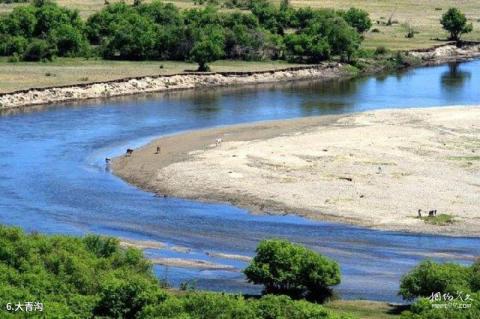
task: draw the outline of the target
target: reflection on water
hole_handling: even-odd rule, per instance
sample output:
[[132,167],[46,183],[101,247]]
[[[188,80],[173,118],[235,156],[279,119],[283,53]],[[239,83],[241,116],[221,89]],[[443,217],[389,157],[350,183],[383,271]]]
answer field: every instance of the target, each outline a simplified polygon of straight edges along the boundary
[[[120,154],[128,147],[137,147],[155,136],[220,125],[306,116],[361,111],[389,107],[430,106],[456,104],[479,104],[480,61],[458,65],[423,68],[388,76],[364,78],[346,81],[298,81],[289,83],[167,93],[39,108],[5,113],[0,119],[0,203],[0,223],[18,225],[26,229],[54,233],[80,234],[94,232],[137,239],[153,240],[190,248],[190,253],[183,253],[185,258],[201,258],[241,269],[246,262],[211,257],[205,253],[212,252],[251,256],[258,241],[267,237],[284,237],[306,245],[339,261],[342,267],[343,281],[338,290],[344,297],[397,300],[398,281],[401,275],[426,256],[469,263],[474,255],[480,255],[480,239],[435,237],[381,232],[343,225],[313,222],[295,217],[252,216],[245,211],[228,205],[215,205],[169,198],[158,198],[129,185],[105,171],[104,158]],[[167,272],[170,281],[177,284],[181,281],[196,278],[199,288],[255,292],[259,289],[245,283],[240,272],[171,268]],[[169,256],[165,251],[148,251],[149,256]],[[158,276],[165,276],[165,268],[156,265]]]
[[463,70],[460,63],[452,63],[448,65],[449,70],[442,73],[441,78],[441,82],[444,89],[448,90],[452,89],[452,90],[456,89],[461,88],[465,85],[465,82],[471,80],[471,72],[467,70]]

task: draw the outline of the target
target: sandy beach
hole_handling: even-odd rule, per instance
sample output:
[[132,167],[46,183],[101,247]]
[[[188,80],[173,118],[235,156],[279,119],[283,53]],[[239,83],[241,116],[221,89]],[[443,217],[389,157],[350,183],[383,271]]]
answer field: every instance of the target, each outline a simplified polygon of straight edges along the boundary
[[[130,156],[124,156],[114,159],[112,167],[115,173],[129,182],[147,190],[162,194],[207,201],[228,202],[256,213],[282,214],[291,213],[314,219],[344,222],[378,229],[455,235],[480,236],[480,107],[449,107],[421,109],[384,110],[354,114],[316,117],[282,121],[265,122],[189,132],[156,140],[137,150]],[[417,210],[437,210],[437,214],[448,214],[454,216],[455,222],[444,226],[432,225],[417,217]],[[216,145],[216,138],[222,138],[222,144]]]

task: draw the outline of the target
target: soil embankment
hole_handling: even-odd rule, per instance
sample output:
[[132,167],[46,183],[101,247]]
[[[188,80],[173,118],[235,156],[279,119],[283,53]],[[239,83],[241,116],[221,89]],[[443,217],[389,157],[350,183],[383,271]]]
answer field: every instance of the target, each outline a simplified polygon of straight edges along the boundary
[[[0,94],[0,110],[12,109],[29,106],[69,102],[91,99],[102,99],[112,97],[139,94],[210,87],[227,86],[299,80],[312,79],[327,79],[351,77],[352,75],[347,65],[335,62],[326,62],[315,65],[296,67],[280,70],[252,72],[191,73],[122,79],[113,81],[59,87],[32,89]],[[417,60],[414,66],[429,65],[458,61],[462,61],[480,57],[480,43],[467,43],[459,47],[451,43],[428,49],[403,52]],[[385,65],[378,65],[365,72],[384,72]]]

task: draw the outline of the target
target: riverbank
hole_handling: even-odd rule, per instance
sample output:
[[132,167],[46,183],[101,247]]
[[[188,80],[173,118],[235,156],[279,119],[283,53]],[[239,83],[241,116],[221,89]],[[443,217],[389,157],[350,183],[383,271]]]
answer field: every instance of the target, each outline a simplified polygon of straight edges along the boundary
[[[199,88],[255,84],[312,79],[325,79],[346,78],[360,75],[380,73],[392,68],[392,59],[398,61],[398,57],[365,59],[366,65],[361,71],[349,65],[336,62],[326,62],[315,65],[297,66],[288,68],[247,72],[186,73],[137,77],[101,82],[95,82],[46,88],[35,88],[0,94],[0,110],[6,110],[31,106],[70,102],[91,99],[100,99],[137,94],[142,94]],[[416,50],[401,53],[402,61],[393,62],[395,68],[401,68],[426,65],[432,65],[450,62],[471,60],[480,57],[480,43],[468,43],[460,48],[450,43],[425,50]]]
[[129,78],[104,82],[88,83],[70,86],[24,90],[10,93],[0,94],[0,110],[4,110],[30,106],[94,99],[102,99],[121,96],[183,90],[198,88],[254,84],[309,79],[331,79],[352,76],[347,65],[334,62],[327,62],[316,65],[299,66],[275,70],[244,72],[189,73]]
[[[255,212],[276,214],[295,213],[313,219],[339,221],[378,229],[469,236],[480,236],[479,192],[480,188],[480,127],[478,123],[480,107],[441,108],[378,111],[348,115],[327,116],[217,128],[162,138],[134,151],[133,156],[116,158],[111,165],[115,173],[129,182],[145,189],[159,193],[198,200],[228,202]],[[441,226],[428,223],[417,217],[417,210],[437,210],[438,214],[453,215],[454,223]],[[214,145],[217,138],[223,138],[221,145]],[[154,154],[160,145],[160,154]]]

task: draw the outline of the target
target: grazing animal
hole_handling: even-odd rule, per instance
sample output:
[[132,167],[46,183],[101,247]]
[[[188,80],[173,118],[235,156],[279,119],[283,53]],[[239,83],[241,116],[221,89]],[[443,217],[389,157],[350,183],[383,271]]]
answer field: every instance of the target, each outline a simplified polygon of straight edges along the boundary
[[421,218],[422,216],[421,212],[423,211],[420,209],[418,211],[418,218]]
[[132,149],[127,149],[126,152],[126,156],[131,156],[132,155],[134,150]]
[[108,166],[109,163],[110,165],[111,159],[107,157],[106,159],[105,157],[105,162]]
[[434,210],[430,210],[429,213],[429,217],[431,217],[435,216],[435,211]]
[[156,151],[155,155],[156,154],[160,154],[161,151],[161,147],[159,146],[157,146]]
[[223,141],[223,139],[221,138],[217,138],[216,141],[216,146],[220,145]]

